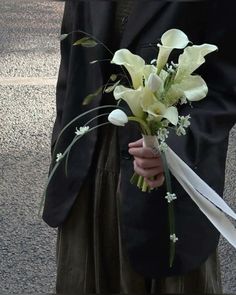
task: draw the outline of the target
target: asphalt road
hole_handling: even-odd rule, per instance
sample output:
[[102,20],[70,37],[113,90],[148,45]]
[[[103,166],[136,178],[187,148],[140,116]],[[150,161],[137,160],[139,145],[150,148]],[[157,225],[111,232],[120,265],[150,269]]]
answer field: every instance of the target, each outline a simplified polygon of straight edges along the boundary
[[[59,2],[38,0],[0,0],[0,138],[0,261],[0,290],[4,293],[14,293],[18,294],[27,293],[53,293],[55,281],[55,245],[56,231],[45,225],[37,216],[39,205],[46,179],[50,157],[50,136],[55,116],[55,86],[59,63],[59,43],[58,39],[63,8],[63,3]],[[222,239],[219,247],[222,269],[223,288],[225,293],[236,293],[236,251]],[[236,209],[236,129],[233,129],[230,139],[226,171],[225,199]]]
[[63,2],[27,0],[0,0],[0,126],[0,211],[0,292],[21,294],[26,293],[34,294],[39,293],[53,293],[55,282],[55,245],[56,231],[46,226],[37,215],[39,205],[46,179],[50,157],[50,137],[52,126],[55,116],[55,87],[59,64],[59,42],[60,28],[63,6]]

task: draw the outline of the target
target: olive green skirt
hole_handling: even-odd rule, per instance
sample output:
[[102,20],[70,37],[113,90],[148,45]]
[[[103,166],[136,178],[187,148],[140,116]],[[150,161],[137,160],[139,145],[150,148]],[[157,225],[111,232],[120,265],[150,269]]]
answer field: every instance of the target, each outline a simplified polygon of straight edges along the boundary
[[213,253],[204,264],[197,269],[184,276],[169,277],[162,279],[148,279],[135,272],[130,265],[127,255],[124,248],[121,243],[119,215],[120,200],[117,188],[119,176],[119,160],[117,156],[117,140],[116,131],[113,127],[109,126],[103,129],[103,137],[97,148],[100,152],[96,161],[96,167],[93,171],[87,178],[67,219],[58,229],[57,252],[57,276],[56,291],[61,294],[100,293],[136,293],[140,294],[187,293],[211,293],[218,294],[222,293],[217,253]]

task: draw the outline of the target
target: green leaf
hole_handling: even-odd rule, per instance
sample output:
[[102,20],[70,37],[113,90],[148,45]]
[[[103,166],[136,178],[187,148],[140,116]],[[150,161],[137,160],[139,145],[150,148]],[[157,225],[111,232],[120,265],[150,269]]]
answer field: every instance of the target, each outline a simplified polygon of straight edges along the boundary
[[95,47],[98,43],[94,40],[89,37],[84,37],[76,41],[73,45],[76,46],[80,45],[84,47]]
[[111,86],[110,86],[105,89],[105,93],[109,93],[113,91],[114,90],[117,85],[118,87],[118,83],[119,84],[121,80],[118,81]]
[[94,93],[90,94],[84,98],[83,103],[83,105],[87,105],[91,103],[93,99],[99,95],[102,91],[103,90],[103,86],[102,86],[98,88]]
[[67,38],[69,34],[64,34],[60,35],[60,41],[62,41]]

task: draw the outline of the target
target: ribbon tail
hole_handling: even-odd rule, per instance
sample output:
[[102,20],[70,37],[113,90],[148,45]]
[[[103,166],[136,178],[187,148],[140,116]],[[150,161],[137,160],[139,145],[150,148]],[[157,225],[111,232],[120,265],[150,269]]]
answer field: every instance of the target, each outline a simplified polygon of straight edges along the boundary
[[198,176],[180,157],[172,150],[168,147],[167,151],[166,152],[166,156],[168,164],[172,169],[172,170],[176,171],[175,175],[176,174],[180,175],[181,178],[186,179],[190,182],[195,189],[197,191],[211,202],[228,215],[235,219],[236,221],[236,214],[226,203],[217,193]]
[[[180,159],[172,150],[168,148],[166,152],[166,156],[170,171],[182,186],[199,208],[216,228],[229,242],[232,246],[236,248],[236,229],[230,221],[225,215],[222,211],[226,212],[225,211],[232,213],[228,214],[234,218],[236,215],[230,207],[222,200],[224,202],[219,202],[215,197],[216,194],[220,198],[216,193],[211,189],[206,191],[214,192],[210,197],[205,195],[201,192],[198,191],[200,185],[197,185],[198,189],[196,189],[195,184],[200,179],[202,185],[202,181],[207,187],[207,184]],[[216,202],[219,205],[221,210],[218,209],[215,205]],[[191,175],[188,174],[190,169],[192,171]],[[213,200],[212,203],[209,199]],[[186,171],[186,165],[188,168]],[[230,208],[230,210],[227,209]]]

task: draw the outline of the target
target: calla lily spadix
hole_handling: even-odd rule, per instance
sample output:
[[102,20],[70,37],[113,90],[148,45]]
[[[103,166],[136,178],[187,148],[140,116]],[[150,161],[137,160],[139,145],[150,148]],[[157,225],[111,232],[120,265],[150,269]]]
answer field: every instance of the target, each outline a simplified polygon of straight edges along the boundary
[[158,44],[159,50],[157,61],[157,67],[158,75],[167,62],[170,54],[171,53],[173,49],[181,49],[185,48],[188,44],[189,42],[188,38],[186,34],[180,30],[176,29],[170,29],[163,34],[161,38],[161,43],[163,44]]

